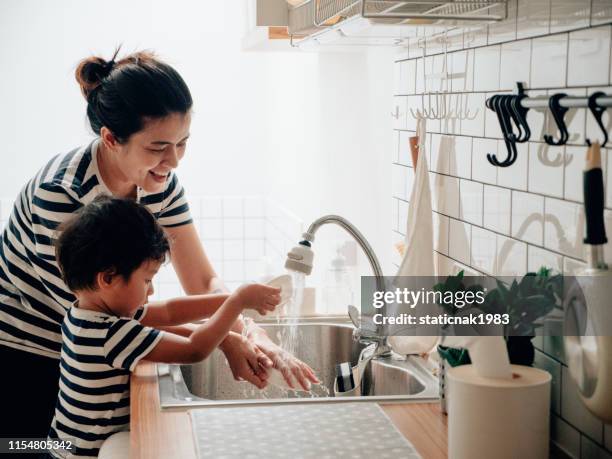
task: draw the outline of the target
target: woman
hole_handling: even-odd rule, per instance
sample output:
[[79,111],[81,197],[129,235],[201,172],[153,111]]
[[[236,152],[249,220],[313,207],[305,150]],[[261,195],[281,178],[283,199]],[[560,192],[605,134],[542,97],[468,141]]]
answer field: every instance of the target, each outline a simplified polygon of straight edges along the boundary
[[[46,437],[57,397],[61,335],[60,323],[75,297],[62,280],[56,261],[53,243],[58,225],[78,209],[102,193],[137,199],[150,209],[172,239],[171,261],[186,294],[198,294],[224,290],[199,241],[182,188],[173,172],[184,155],[190,127],[192,100],[188,87],[176,71],[149,53],[139,52],[115,62],[116,55],[109,61],[94,57],[83,60],[76,70],[76,78],[87,101],[87,115],[96,139],[88,145],[51,159],[21,191],[0,241],[0,358],[5,370],[0,381],[0,393],[3,398],[1,437]],[[292,373],[304,387],[317,380],[308,366],[283,352],[259,328],[249,334],[249,339],[242,338],[243,321],[239,320],[221,346],[236,379],[245,379],[260,388],[265,387],[267,375],[264,368],[273,366],[282,369],[287,380]]]

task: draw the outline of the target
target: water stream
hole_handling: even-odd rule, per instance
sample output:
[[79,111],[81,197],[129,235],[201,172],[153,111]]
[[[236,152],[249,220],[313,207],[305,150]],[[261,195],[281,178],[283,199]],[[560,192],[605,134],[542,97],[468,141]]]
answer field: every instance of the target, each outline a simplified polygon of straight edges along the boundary
[[[276,334],[277,343],[286,353],[294,356],[298,355],[300,338],[298,331],[298,325],[303,299],[303,294],[305,282],[305,274],[297,271],[288,270],[288,274],[291,276],[293,288],[291,297],[284,306],[277,308],[276,313],[276,319],[279,331]],[[318,384],[312,384],[310,392],[287,389],[270,385],[262,390],[252,387],[245,388],[244,393],[249,398],[303,398],[326,397],[330,396],[330,389],[322,383]],[[294,380],[294,384],[299,385],[299,382]]]
[[277,322],[280,326],[281,318],[283,318],[287,327],[281,327],[282,332],[279,332],[279,343],[282,349],[292,355],[296,355],[298,348],[297,326],[303,301],[303,295],[305,280],[305,274],[297,271],[287,270],[292,279],[293,290],[291,298],[282,308],[277,309]]

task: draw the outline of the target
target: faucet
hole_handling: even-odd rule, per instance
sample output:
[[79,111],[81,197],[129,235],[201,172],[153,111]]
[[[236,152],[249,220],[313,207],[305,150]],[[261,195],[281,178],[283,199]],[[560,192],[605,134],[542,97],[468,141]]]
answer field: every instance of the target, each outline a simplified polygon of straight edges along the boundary
[[[310,245],[314,241],[316,231],[322,226],[332,223],[338,225],[351,235],[364,252],[369,262],[375,277],[377,291],[385,291],[385,284],[380,264],[372,248],[360,231],[346,219],[337,215],[326,215],[314,221],[303,235],[303,240],[288,253],[285,268],[309,275],[312,270],[313,252]],[[353,316],[350,310],[355,310],[354,306],[349,306],[349,315],[355,326],[353,337],[363,343],[374,343],[375,347],[372,356],[385,356],[390,354],[391,350],[387,338],[388,334],[386,324],[377,325],[375,331],[364,329]],[[386,315],[386,305],[379,310],[381,314]]]

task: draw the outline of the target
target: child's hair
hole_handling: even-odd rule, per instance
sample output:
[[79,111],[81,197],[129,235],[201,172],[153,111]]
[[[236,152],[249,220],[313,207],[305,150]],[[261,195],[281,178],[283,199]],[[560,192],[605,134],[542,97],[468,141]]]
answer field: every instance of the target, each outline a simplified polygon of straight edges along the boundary
[[102,195],[97,197],[89,204],[83,207],[71,218],[59,227],[61,234],[56,242],[56,257],[65,282],[72,291],[96,289],[96,277],[98,273],[107,272],[121,276],[127,281],[135,270],[147,260],[164,261],[169,251],[169,242],[164,231],[148,209],[131,199],[117,198]]

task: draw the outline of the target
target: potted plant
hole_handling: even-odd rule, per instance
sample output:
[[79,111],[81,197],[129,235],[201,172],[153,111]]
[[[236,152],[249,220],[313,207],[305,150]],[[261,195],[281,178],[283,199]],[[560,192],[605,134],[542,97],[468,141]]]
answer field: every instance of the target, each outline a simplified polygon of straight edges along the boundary
[[[537,272],[528,272],[520,281],[514,280],[508,285],[501,280],[495,279],[496,287],[488,291],[484,297],[484,302],[477,307],[484,313],[509,314],[509,323],[504,328],[510,363],[531,366],[534,360],[534,348],[531,340],[535,335],[536,328],[541,327],[537,320],[549,314],[560,302],[563,292],[563,276],[559,274],[551,274],[552,270],[542,266]],[[471,291],[475,292],[484,290],[483,286],[478,284],[466,286],[464,280],[464,272],[460,271],[456,276],[448,276],[445,281],[434,286],[434,290],[444,292]],[[446,360],[451,366],[470,363],[468,351],[439,346],[438,350],[442,358]],[[441,304],[448,314],[454,314],[458,310],[451,304]]]

